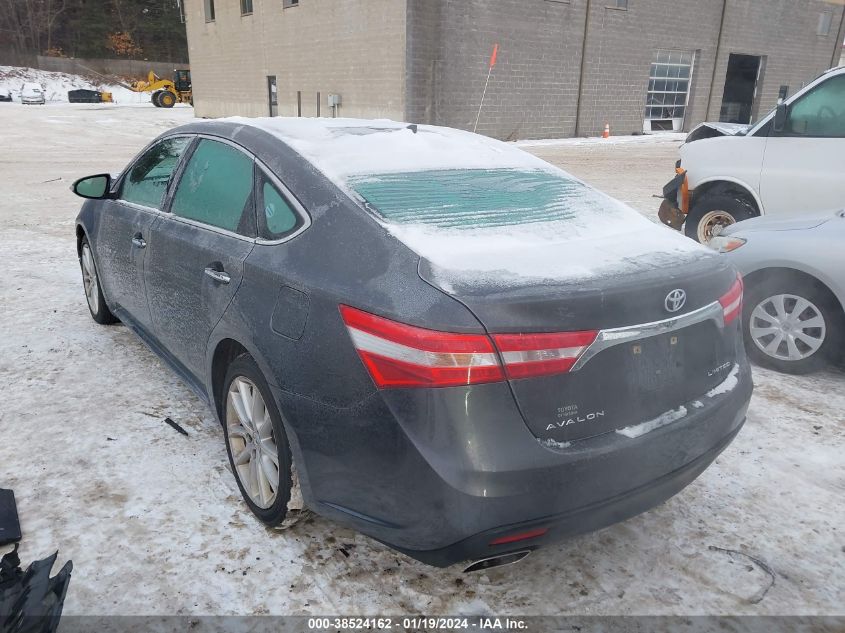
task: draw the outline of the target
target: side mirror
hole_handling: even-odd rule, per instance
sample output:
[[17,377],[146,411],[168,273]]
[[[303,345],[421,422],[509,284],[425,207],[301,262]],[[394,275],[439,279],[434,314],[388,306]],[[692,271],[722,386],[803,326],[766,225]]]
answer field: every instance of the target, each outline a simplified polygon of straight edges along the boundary
[[774,132],[782,132],[784,129],[787,121],[788,113],[788,106],[781,100],[777,105],[772,128]]
[[103,199],[109,197],[111,184],[111,176],[108,174],[100,174],[82,178],[74,182],[71,189],[78,196],[89,199]]

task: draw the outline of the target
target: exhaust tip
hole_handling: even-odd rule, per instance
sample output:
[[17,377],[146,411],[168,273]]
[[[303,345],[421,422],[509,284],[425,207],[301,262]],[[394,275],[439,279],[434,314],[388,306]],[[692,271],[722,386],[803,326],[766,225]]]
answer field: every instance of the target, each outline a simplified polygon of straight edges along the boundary
[[483,558],[473,562],[464,569],[464,573],[471,573],[490,569],[517,563],[527,557],[531,552],[531,550],[524,550],[515,552]]

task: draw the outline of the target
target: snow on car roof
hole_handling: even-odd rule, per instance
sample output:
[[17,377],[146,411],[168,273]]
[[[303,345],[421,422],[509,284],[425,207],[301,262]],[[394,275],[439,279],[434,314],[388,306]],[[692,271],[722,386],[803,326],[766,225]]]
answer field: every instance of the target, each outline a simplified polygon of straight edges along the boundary
[[277,137],[311,162],[322,172],[337,184],[345,185],[350,176],[434,170],[486,168],[537,169],[555,169],[544,161],[507,143],[461,130],[429,125],[415,125],[387,120],[370,120],[339,118],[291,118],[277,117],[253,118],[234,117],[222,120],[256,127]]

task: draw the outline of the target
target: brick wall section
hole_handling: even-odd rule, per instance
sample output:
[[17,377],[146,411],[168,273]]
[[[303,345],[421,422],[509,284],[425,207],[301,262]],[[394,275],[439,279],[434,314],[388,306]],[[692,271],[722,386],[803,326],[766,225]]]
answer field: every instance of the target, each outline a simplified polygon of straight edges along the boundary
[[[781,83],[794,91],[830,65],[841,33],[843,5],[821,0],[727,0],[722,45],[716,58],[722,0],[629,0],[627,11],[608,8],[610,0],[301,0],[298,7],[282,9],[282,0],[254,0],[255,14],[241,17],[238,0],[216,0],[216,22],[206,24],[202,0],[186,0],[187,27],[197,115],[210,117],[237,114],[260,117],[268,113],[266,75],[277,75],[280,115],[296,115],[296,91],[302,91],[303,116],[316,115],[316,92],[322,93],[322,116],[331,115],[324,99],[331,91],[342,94],[341,116],[384,117],[473,129],[493,43],[500,43],[498,62],[491,79],[477,131],[503,139],[559,137],[600,134],[606,120],[615,136],[642,132],[649,67],[656,48],[696,52],[685,130],[705,119],[718,119],[728,59],[731,52],[766,56],[756,109],[761,115],[773,106]],[[590,12],[579,120],[576,124],[584,27],[588,4]],[[825,37],[815,35],[820,12],[832,13],[831,32]]]
[[[764,2],[753,0],[729,0],[711,105],[707,118],[718,119],[724,86],[724,80],[730,52],[766,56],[764,73],[758,86],[758,112],[762,116],[776,104],[780,85],[788,85],[792,94],[830,66],[842,40],[837,35],[842,21],[843,7],[824,0],[768,0]],[[832,13],[830,33],[825,37],[816,35],[819,16],[823,12]]]
[[626,135],[643,130],[644,111],[650,66],[656,49],[696,51],[687,124],[704,119],[721,14],[721,2],[710,0],[629,0],[627,10],[608,9],[606,0],[592,0],[578,135],[595,136],[601,134],[606,121],[610,124],[612,135]]
[[321,116],[332,116],[325,100],[330,93],[341,94],[342,100],[339,116],[400,119],[404,116],[405,80],[405,0],[300,0],[299,6],[282,9],[282,0],[254,0],[254,14],[241,17],[239,0],[215,0],[215,22],[205,22],[204,0],[186,0],[185,8],[196,114],[202,117],[216,117],[232,115],[265,116],[269,114],[267,75],[277,75],[279,116],[296,116],[297,91],[302,92],[302,116],[316,116],[317,91],[321,93]]
[[405,109],[406,121],[430,124],[435,123],[437,116],[436,106],[437,100],[437,77],[442,60],[440,50],[441,2],[437,0],[407,0]]
[[[584,12],[583,4],[532,0],[409,0],[409,52],[409,118],[418,119],[426,112],[433,114],[427,120],[443,125],[471,129],[475,123],[493,44],[499,43],[498,62],[492,74],[478,128],[478,132],[501,138],[534,138],[571,135],[573,131]],[[423,45],[418,40],[431,31],[436,31],[436,41]],[[439,21],[439,29],[431,27]]]

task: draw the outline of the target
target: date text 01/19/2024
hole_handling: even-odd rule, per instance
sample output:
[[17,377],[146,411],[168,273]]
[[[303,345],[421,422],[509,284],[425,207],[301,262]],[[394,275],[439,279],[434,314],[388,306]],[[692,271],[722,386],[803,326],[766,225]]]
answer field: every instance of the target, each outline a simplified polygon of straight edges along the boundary
[[400,618],[382,617],[338,617],[308,618],[308,629],[313,631],[332,630],[352,630],[389,631],[395,628],[407,631],[423,630],[427,631],[436,630],[448,631],[469,630],[500,630],[523,631],[527,630],[527,623],[520,618],[498,617],[436,617],[417,616]]

